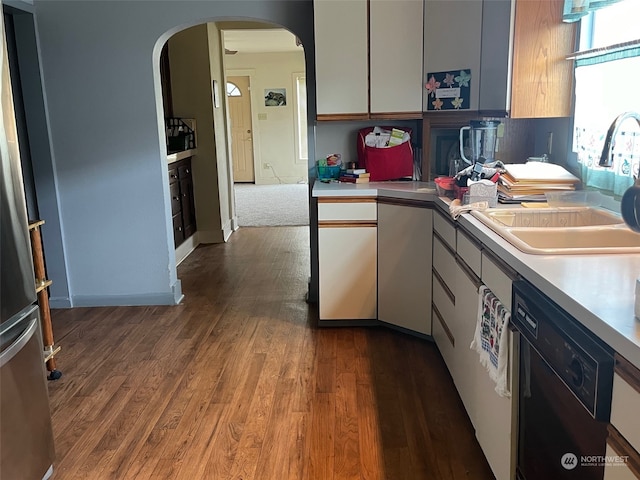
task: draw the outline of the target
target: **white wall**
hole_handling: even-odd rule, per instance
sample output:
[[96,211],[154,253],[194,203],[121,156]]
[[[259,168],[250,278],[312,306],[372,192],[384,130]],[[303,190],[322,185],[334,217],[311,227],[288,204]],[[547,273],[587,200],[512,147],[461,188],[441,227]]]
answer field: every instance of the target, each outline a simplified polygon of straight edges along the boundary
[[[159,65],[161,47],[172,35],[185,28],[208,21],[237,19],[263,20],[284,26],[300,37],[310,48],[306,59],[310,85],[314,85],[312,1],[308,0],[204,1],[61,1],[35,1],[35,7],[58,191],[46,198],[38,198],[39,202],[56,202],[59,206],[62,237],[67,255],[68,286],[72,305],[168,304],[174,302],[180,292],[175,263],[169,191],[166,179],[166,159]],[[315,91],[309,90],[309,119],[315,118]]]
[[[304,54],[302,50],[298,52],[238,54],[225,56],[226,75],[235,75],[234,71],[249,69],[253,70],[251,89],[252,97],[252,113],[254,129],[254,160],[256,164],[256,184],[290,183],[295,183],[307,180],[307,164],[297,162],[295,135],[295,127],[296,115],[294,97],[296,90],[293,74],[305,71]],[[286,88],[287,106],[265,106],[264,97],[265,89]],[[263,169],[263,164],[269,162],[274,169]]]

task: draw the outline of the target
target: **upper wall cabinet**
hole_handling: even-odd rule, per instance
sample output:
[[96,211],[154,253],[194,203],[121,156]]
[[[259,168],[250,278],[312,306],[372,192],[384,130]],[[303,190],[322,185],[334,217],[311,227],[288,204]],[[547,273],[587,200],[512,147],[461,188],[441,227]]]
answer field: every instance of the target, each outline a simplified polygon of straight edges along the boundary
[[368,45],[367,0],[351,0],[346,2],[330,0],[314,0],[314,13],[317,113],[318,120],[357,119],[368,119]]
[[[425,0],[424,73],[471,69],[470,110],[493,115],[507,114],[513,118],[567,117],[572,115],[573,63],[565,59],[575,48],[575,24],[562,23],[563,0],[465,0],[455,1]],[[429,99],[425,90],[423,110],[427,111]]]
[[423,51],[423,2],[418,0],[371,0],[370,5],[370,112],[372,118],[421,118],[422,105],[423,73],[422,63]]
[[[470,71],[472,76],[470,83],[470,104],[463,107],[478,111],[482,26],[482,14],[483,2],[476,0],[443,1],[439,0],[425,0],[424,15],[424,70],[425,78],[431,73],[449,71],[453,72]],[[423,95],[423,110],[427,112],[429,103],[435,99],[430,98],[426,89],[422,87]]]
[[414,0],[314,0],[317,112],[318,120],[412,119],[422,117],[422,88],[423,2]]
[[563,0],[515,0],[515,20],[513,42],[513,66],[511,88],[511,117],[517,118],[567,117],[572,115],[573,81],[573,61],[566,60],[566,56],[575,50],[576,34],[576,24],[562,23]]

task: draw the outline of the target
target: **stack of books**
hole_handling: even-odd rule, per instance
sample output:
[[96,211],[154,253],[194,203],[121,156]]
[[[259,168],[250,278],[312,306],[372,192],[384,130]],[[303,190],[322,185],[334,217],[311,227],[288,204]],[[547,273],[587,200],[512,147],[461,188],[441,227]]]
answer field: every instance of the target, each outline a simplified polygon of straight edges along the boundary
[[578,178],[569,172],[562,166],[548,163],[530,161],[524,164],[509,164],[505,165],[506,172],[500,176],[498,187],[499,200],[503,203],[508,203],[526,201],[546,201],[545,192],[554,191],[573,191],[580,182]]
[[351,169],[348,169],[340,175],[339,180],[340,182],[353,183],[365,183],[369,182],[370,174],[363,168],[355,168]]

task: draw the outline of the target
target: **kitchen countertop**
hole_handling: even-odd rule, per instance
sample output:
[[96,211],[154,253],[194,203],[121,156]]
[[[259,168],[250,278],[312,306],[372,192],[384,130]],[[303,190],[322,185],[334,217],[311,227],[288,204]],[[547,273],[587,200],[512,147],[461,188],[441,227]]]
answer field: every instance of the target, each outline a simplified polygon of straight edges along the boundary
[[170,164],[178,161],[192,156],[196,154],[196,150],[195,149],[192,149],[188,150],[177,152],[170,154],[167,155],[167,163]]
[[[552,300],[634,365],[640,369],[640,321],[634,316],[635,289],[636,280],[640,275],[640,254],[536,255],[522,252],[470,214],[463,214],[457,219],[458,224],[474,236],[491,251]],[[324,183],[316,180],[311,194],[315,197],[348,196],[371,196],[419,200],[431,202],[447,216],[449,199],[436,196],[433,182],[374,182],[363,184]]]

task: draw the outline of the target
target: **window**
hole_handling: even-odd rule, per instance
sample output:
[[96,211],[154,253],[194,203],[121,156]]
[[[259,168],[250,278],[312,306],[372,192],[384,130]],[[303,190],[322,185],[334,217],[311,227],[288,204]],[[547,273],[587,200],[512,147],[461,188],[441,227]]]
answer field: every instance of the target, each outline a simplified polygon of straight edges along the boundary
[[227,82],[226,87],[227,96],[232,97],[238,97],[242,95],[241,91],[240,90],[235,84],[231,82]]
[[573,150],[577,153],[584,184],[620,195],[633,184],[634,176],[638,176],[640,161],[640,125],[631,118],[622,123],[615,141],[613,166],[609,168],[598,166],[607,131],[617,116],[624,112],[633,111],[640,113],[640,90],[637,86],[637,80],[640,76],[640,32],[637,27],[637,20],[640,16],[640,3],[636,0],[622,0],[590,13],[581,20],[580,50],[575,54],[575,104]]

